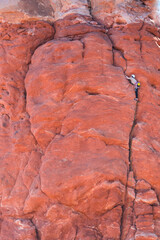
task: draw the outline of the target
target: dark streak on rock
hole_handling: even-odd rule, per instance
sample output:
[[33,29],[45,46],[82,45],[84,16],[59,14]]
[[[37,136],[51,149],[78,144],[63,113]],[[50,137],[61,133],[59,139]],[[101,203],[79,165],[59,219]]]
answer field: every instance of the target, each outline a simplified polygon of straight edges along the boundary
[[76,226],[76,230],[74,240],[78,239],[77,238],[78,230],[78,226]]
[[89,95],[99,95],[99,93],[88,91],[85,92]]
[[31,222],[34,227],[35,227],[35,231],[37,240],[41,240],[38,229],[37,228],[37,227],[34,222],[33,219],[30,219]]

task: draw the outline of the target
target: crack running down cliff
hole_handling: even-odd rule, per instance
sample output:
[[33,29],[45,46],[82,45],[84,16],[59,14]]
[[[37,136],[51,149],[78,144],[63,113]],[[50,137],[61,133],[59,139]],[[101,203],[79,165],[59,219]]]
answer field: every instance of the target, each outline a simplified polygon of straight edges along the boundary
[[[125,192],[124,205],[123,204],[122,209],[121,223],[120,227],[121,231],[120,232],[120,240],[124,240],[123,236],[123,232],[124,228],[123,229],[124,223],[124,214],[126,206],[127,200],[127,189],[128,185],[129,173],[131,172],[133,173],[133,177],[135,180],[135,182],[137,182],[136,179],[133,168],[132,161],[132,144],[134,136],[134,129],[136,125],[137,121],[138,102],[137,100],[135,107],[135,109],[133,121],[131,128],[131,130],[129,136],[129,141],[128,146],[129,150],[129,154],[128,158],[129,162],[129,169],[127,173],[127,180]],[[136,192],[135,190],[135,194],[136,196]],[[134,206],[133,204],[133,208],[134,210]]]
[[40,235],[39,237],[39,233],[37,227],[33,221],[33,219],[30,219],[31,222],[35,229],[36,236],[37,240],[41,240]]
[[[137,113],[138,107],[138,102],[136,102],[134,116],[131,128],[129,135],[128,145],[128,149],[129,153],[128,152],[129,165],[129,169],[127,175],[127,181],[130,172],[133,171],[132,160],[132,143],[134,136],[134,128],[136,124]],[[124,218],[125,201],[123,206],[121,206],[122,208],[121,225],[121,240],[122,238],[122,229],[123,231],[122,225],[124,220],[123,216]],[[114,59],[114,52],[115,46],[114,48],[114,44],[111,40],[112,43],[113,65],[116,67]],[[38,231],[35,225],[33,224],[35,226],[36,234],[38,240],[40,239]],[[77,238],[78,228],[79,227],[77,227],[75,235],[75,239]],[[94,93],[86,92],[91,95],[97,95]],[[126,185],[126,189],[125,194],[127,194],[127,183]],[[84,56],[84,52],[82,52],[82,59]],[[83,47],[84,50],[85,46],[82,41]],[[125,76],[125,72],[123,68],[123,70]],[[35,49],[36,50],[40,45]],[[33,137],[35,136],[32,133]],[[36,143],[38,146],[37,140]],[[35,51],[34,51],[32,55],[33,55]],[[28,64],[28,68],[29,70],[29,66]],[[42,45],[45,43],[40,44]],[[102,23],[101,25],[103,26]],[[127,61],[126,64],[127,66]],[[117,67],[119,67],[118,65]],[[108,37],[108,34],[107,35]],[[31,124],[30,125],[31,127]],[[35,139],[36,141],[36,138]]]
[[133,122],[129,136],[129,172],[132,171],[133,171],[134,174],[132,163],[132,143],[134,136],[134,128],[137,122],[137,118],[136,120],[137,115],[138,105],[138,100],[136,103],[134,117]]

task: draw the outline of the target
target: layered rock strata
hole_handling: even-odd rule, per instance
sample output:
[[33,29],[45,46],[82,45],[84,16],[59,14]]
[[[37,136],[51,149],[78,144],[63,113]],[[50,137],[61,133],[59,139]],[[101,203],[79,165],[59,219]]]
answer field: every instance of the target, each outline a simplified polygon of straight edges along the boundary
[[[31,21],[18,24],[1,23],[0,93],[1,121],[1,147],[0,152],[1,160],[0,177],[1,223],[1,240],[41,239],[46,240],[61,239],[65,240],[76,239],[97,240],[126,239],[160,239],[160,197],[159,132],[160,78],[159,29],[147,18],[149,1],[143,5],[145,18],[139,18],[134,23],[132,17],[128,25],[126,21],[116,22],[113,8],[106,19],[100,12],[106,10],[104,5],[93,0],[90,4],[83,1],[75,1],[73,9],[84,10],[83,14],[77,10],[73,13],[69,7],[62,2],[57,11],[60,15],[62,9],[66,9],[66,15],[61,17],[51,25],[43,21]],[[127,80],[125,75],[136,74],[137,79],[142,83],[139,93],[139,102],[134,101],[134,88]],[[52,6],[58,3],[53,1]]]

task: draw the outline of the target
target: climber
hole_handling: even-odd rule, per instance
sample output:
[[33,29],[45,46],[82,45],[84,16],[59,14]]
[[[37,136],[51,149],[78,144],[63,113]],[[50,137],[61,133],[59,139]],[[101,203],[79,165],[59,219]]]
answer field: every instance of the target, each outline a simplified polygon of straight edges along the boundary
[[140,82],[137,81],[134,74],[132,74],[131,77],[126,76],[127,79],[130,80],[131,84],[135,86],[135,94],[136,96],[134,100],[138,101],[138,89],[140,86]]

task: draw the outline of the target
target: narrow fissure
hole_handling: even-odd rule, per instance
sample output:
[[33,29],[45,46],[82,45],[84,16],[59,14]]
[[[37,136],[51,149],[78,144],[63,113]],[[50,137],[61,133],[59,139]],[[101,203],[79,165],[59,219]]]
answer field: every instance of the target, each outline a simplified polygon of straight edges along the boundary
[[119,52],[121,56],[125,61],[125,65],[126,65],[124,72],[125,73],[127,69],[127,59],[126,59],[122,50],[114,46],[113,45],[113,50],[115,50]]
[[142,38],[141,31],[143,30],[145,23],[145,19],[144,19],[142,24],[139,30],[138,29],[139,35],[139,39],[140,49],[140,53],[141,55],[140,56],[142,60],[145,65],[145,66],[148,70],[147,64],[146,66],[143,56],[142,49]]
[[30,220],[32,224],[35,228],[35,231],[37,240],[41,240],[38,229],[37,228],[37,227],[33,221],[33,219],[30,219]]
[[[136,222],[134,222],[133,217],[136,216],[135,209],[135,201],[133,201],[133,205],[132,214],[132,227],[133,225],[135,229],[137,232],[137,229]],[[136,200],[137,191],[135,188],[135,198]]]
[[89,95],[100,95],[100,93],[88,91],[87,89],[86,93]]
[[132,162],[132,158],[131,160],[132,154],[132,148],[133,134],[134,128],[137,122],[136,118],[137,114],[138,106],[138,102],[136,102],[135,110],[133,122],[129,136],[129,172],[132,171],[133,171]]
[[91,4],[91,0],[87,0],[89,12],[92,18],[92,11]]
[[113,64],[112,62],[113,66],[116,66],[115,61],[115,57],[114,48],[112,44],[112,58]]
[[[113,66],[116,66],[115,62],[115,58],[114,49],[115,49],[114,44],[109,34],[108,35],[106,31],[106,34],[110,41],[112,45],[112,51],[111,49],[112,53],[112,62]],[[106,29],[106,28],[104,25],[105,29]]]
[[[122,238],[123,234],[123,223],[125,208],[125,202],[123,206],[121,206],[122,212],[120,223],[120,240],[124,239]],[[125,189],[125,199],[126,201],[126,196],[127,192]]]
[[83,47],[82,52],[82,59],[84,59],[85,53],[85,44],[82,40],[81,38],[80,41],[81,42]]
[[78,230],[78,226],[76,226],[76,230],[74,240],[78,239],[77,238]]
[[[113,66],[117,67],[121,67],[124,73],[124,75],[127,69],[127,59],[126,59],[122,50],[116,47],[115,46],[112,39],[111,38],[109,32],[108,35],[106,31],[106,34],[108,37],[112,45],[112,52]],[[115,55],[114,51],[118,51],[123,59],[125,60],[125,64],[126,66],[124,70],[123,67],[119,66],[116,65],[115,60]]]
[[[28,116],[28,120],[30,124],[30,132],[34,139],[36,144],[39,148],[40,152],[44,155],[43,151],[39,145],[39,144],[33,132],[32,133],[30,118],[29,112],[28,114],[26,107],[27,103],[27,96],[26,87],[25,89],[25,94],[24,92],[25,98],[25,112],[26,112]],[[24,82],[24,86],[25,88],[25,84]]]
[[147,18],[144,18],[144,19],[141,26],[138,31],[140,32],[143,28],[145,23],[145,19]]
[[[120,230],[120,239],[123,240],[123,230],[124,216],[126,204],[127,193],[128,181],[129,173],[132,172],[133,172],[133,176],[135,180],[136,183],[136,176],[135,178],[132,162],[132,143],[134,136],[134,127],[135,127],[137,123],[137,118],[136,120],[137,116],[138,106],[138,102],[136,102],[135,110],[134,115],[133,124],[132,122],[131,130],[129,136],[129,153],[128,157],[129,163],[129,169],[127,175],[127,180],[125,193],[124,204],[122,207],[121,225],[120,228],[121,232]],[[133,207],[132,212],[134,215],[134,200],[133,203]],[[136,189],[135,191],[135,199],[136,197]],[[134,227],[136,228],[135,224]],[[133,226],[133,221],[132,224]]]

